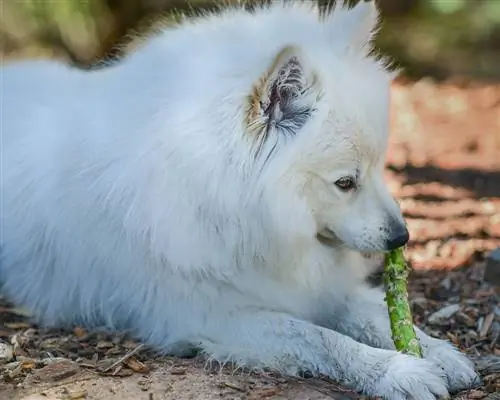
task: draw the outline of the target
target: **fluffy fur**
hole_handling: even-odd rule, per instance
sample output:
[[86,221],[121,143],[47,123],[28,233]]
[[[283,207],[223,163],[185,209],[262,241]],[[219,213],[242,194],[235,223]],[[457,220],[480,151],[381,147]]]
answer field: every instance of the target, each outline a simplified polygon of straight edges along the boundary
[[232,8],[184,22],[147,40],[131,56],[111,67],[85,73],[47,60],[19,63],[2,67],[2,195],[0,280],[9,298],[30,308],[42,324],[64,326],[78,324],[128,330],[148,344],[175,355],[195,346],[214,359],[252,368],[269,368],[291,375],[308,369],[314,375],[325,374],[363,393],[396,400],[407,398],[425,400],[470,386],[478,379],[470,361],[448,343],[417,331],[426,351],[424,360],[394,352],[382,291],[364,283],[374,268],[363,253],[378,253],[407,241],[403,218],[383,181],[384,154],[387,146],[390,75],[382,63],[370,56],[370,41],[378,21],[375,5],[361,2],[353,9],[338,7],[322,15],[312,2],[277,2],[251,10]]

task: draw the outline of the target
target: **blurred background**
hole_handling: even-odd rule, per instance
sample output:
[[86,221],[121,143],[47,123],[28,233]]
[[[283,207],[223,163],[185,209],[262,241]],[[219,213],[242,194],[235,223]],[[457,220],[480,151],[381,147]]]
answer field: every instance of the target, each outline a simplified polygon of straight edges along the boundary
[[[123,56],[122,45],[127,43],[134,32],[143,32],[160,20],[168,20],[178,12],[188,13],[195,9],[213,7],[216,0],[1,0],[0,50],[3,60],[13,60],[25,57],[56,57],[83,68],[88,68],[103,59]],[[415,78],[429,76],[439,80],[455,76],[466,76],[482,80],[497,80],[500,76],[500,0],[378,0],[383,18],[382,30],[377,43],[382,51],[395,58],[408,77]],[[239,0],[223,0],[230,3]],[[349,0],[354,3],[359,0]]]

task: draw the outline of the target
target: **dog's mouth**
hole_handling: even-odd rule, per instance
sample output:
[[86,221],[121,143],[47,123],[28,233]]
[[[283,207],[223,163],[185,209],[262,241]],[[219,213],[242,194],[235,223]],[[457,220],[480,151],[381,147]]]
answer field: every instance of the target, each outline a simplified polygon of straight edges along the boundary
[[316,236],[319,242],[326,245],[330,247],[336,247],[340,245],[345,244],[340,239],[334,232],[327,228],[325,228],[320,232],[318,232]]
[[[350,246],[346,243],[337,235],[331,229],[325,228],[320,232],[316,233],[316,238],[318,241],[326,246],[331,247],[336,247],[345,246],[350,248]],[[355,250],[357,249],[352,249]]]
[[363,251],[359,249],[353,247],[343,241],[331,230],[325,227],[322,231],[317,233],[316,237],[319,242],[329,247],[336,248],[334,247],[345,246],[351,249],[360,253],[364,257],[368,259],[376,258],[377,259],[381,257],[381,251]]

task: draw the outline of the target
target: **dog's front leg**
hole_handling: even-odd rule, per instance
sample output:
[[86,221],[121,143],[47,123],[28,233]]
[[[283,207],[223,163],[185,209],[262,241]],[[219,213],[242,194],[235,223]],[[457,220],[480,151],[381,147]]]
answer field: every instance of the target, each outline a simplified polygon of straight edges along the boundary
[[446,383],[441,370],[429,361],[404,355],[392,350],[374,348],[358,342],[349,337],[329,329],[280,313],[268,311],[250,310],[228,316],[222,320],[210,320],[201,333],[199,344],[208,357],[222,363],[233,362],[239,366],[260,369],[267,368],[291,375],[296,375],[308,369],[313,375],[325,375],[367,395],[378,396],[388,399],[403,399],[410,398],[426,400],[447,394]]
[[[343,333],[362,343],[372,346],[387,349],[394,349],[394,344],[392,340],[388,313],[383,291],[378,288],[370,288],[366,286],[362,286],[351,293],[340,298],[336,298],[332,295],[331,303],[334,311],[317,322],[321,325]],[[443,369],[447,377],[449,390],[453,392],[474,386],[480,381],[474,369],[474,365],[465,355],[460,352],[448,341],[432,338],[415,326],[417,335],[422,345],[424,357]]]

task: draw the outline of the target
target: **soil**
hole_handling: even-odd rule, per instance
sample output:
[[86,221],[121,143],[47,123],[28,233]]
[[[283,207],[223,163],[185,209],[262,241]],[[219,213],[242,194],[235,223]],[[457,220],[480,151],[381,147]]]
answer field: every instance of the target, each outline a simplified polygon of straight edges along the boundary
[[[488,253],[500,246],[500,85],[457,82],[437,84],[427,80],[415,82],[397,82],[393,88],[393,106],[391,134],[387,163],[387,176],[391,189],[400,201],[409,225],[411,240],[407,254],[414,269],[410,282],[410,293],[415,322],[431,335],[449,339],[475,360],[483,380],[482,385],[474,389],[453,395],[455,399],[500,399],[500,274],[490,274],[487,281],[484,276]],[[86,332],[79,327],[72,332],[40,329],[30,323],[25,311],[0,299],[0,399],[70,399],[149,400],[172,399],[360,399],[360,396],[325,379],[291,379],[270,374],[254,374],[206,364],[201,358],[182,359],[158,357],[150,350],[122,335]],[[14,350],[14,354],[2,357],[2,347],[4,352]]]

